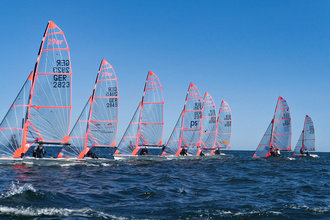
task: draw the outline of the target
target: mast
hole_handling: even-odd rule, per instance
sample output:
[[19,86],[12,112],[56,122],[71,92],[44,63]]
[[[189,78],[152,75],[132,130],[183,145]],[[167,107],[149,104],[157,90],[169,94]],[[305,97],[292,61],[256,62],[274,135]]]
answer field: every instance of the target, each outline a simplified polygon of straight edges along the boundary
[[[271,140],[270,138],[270,142],[269,147],[270,149],[273,142],[273,137],[274,127],[275,119],[279,103],[279,100],[283,99],[281,98],[283,97],[279,96],[275,110],[274,117],[272,123]],[[277,146],[274,147],[278,148]]]

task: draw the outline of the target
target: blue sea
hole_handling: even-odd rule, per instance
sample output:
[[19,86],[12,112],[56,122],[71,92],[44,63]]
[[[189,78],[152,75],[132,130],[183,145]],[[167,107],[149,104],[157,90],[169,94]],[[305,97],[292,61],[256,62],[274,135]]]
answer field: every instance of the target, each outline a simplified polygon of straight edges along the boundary
[[[44,166],[19,164],[15,165],[4,165],[0,167],[0,184],[1,188],[0,197],[0,219],[6,219],[323,219],[330,219],[330,153],[315,152],[320,157],[312,158],[303,157],[293,159],[289,157],[261,159],[252,159],[253,151],[224,151],[227,156],[209,159],[158,161],[114,161],[109,163]],[[289,156],[288,152],[282,156]]]

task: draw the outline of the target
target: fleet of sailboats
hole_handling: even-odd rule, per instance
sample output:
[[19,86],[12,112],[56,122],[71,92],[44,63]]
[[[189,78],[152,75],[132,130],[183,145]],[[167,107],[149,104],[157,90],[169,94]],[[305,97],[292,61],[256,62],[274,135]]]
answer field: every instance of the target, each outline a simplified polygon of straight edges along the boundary
[[[6,163],[41,160],[74,161],[86,161],[92,159],[112,160],[117,159],[135,159],[152,160],[182,158],[202,158],[202,156],[221,155],[220,150],[230,148],[232,129],[232,114],[228,103],[223,100],[217,117],[215,103],[211,95],[206,92],[203,100],[198,89],[192,82],[188,88],[184,105],[177,122],[167,143],[163,145],[164,111],[164,103],[163,88],[157,75],[151,71],[148,72],[141,100],[122,138],[117,146],[116,141],[118,122],[118,110],[119,104],[118,81],[114,70],[110,63],[103,59],[100,65],[92,93],[70,133],[72,93],[72,73],[69,47],[63,32],[53,21],[49,21],[44,34],[39,51],[37,61],[34,67],[0,125],[0,163]],[[289,107],[285,99],[280,96],[277,102],[274,115],[253,156],[257,158],[279,156],[279,151],[291,151],[291,117]],[[305,152],[315,151],[315,142],[314,125],[310,116],[306,115],[303,130],[293,152],[293,156],[305,156],[310,154]],[[43,147],[43,155],[36,159],[35,152],[38,147]]]

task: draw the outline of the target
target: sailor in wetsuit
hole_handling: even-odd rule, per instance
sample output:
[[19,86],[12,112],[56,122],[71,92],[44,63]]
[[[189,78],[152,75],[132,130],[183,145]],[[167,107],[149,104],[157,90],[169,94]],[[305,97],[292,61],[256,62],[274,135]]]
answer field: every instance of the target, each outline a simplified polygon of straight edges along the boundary
[[219,148],[213,153],[216,155],[220,155],[220,149]]
[[39,145],[35,147],[33,153],[33,157],[37,158],[41,158],[41,154],[43,154],[43,156],[45,156],[47,152],[44,150],[43,145],[44,144],[39,144]]
[[93,158],[98,159],[97,155],[91,150],[93,149],[90,149],[86,155],[86,157],[90,157]]
[[271,156],[275,157],[275,150],[273,145],[271,145],[270,150],[270,152]]
[[275,149],[274,154],[275,157],[280,157],[281,155],[280,156],[280,151],[277,147],[277,149]]
[[204,156],[206,155],[202,152],[204,151],[200,151],[200,156]]
[[306,151],[303,146],[300,150],[301,155],[307,154],[305,155],[308,156],[310,155],[307,149]]
[[183,147],[181,151],[180,152],[180,156],[187,156],[187,150]]
[[148,149],[145,147],[141,150],[140,155],[148,155]]

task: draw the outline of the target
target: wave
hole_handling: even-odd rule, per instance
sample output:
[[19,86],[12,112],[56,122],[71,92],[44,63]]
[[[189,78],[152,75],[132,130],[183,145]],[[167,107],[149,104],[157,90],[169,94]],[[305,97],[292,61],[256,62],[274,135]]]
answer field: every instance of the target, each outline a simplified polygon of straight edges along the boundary
[[38,191],[31,185],[33,184],[26,183],[22,186],[19,185],[19,180],[17,183],[13,182],[11,184],[9,191],[6,192],[1,194],[0,197],[1,198],[5,198],[10,197],[15,195],[25,193],[23,192],[30,191],[34,192]]
[[89,208],[76,209],[62,208],[40,208],[26,207],[28,208],[22,207],[14,207],[0,206],[0,216],[17,217],[72,217],[96,218],[105,219],[127,219],[125,218],[107,214],[103,212],[94,210]]

